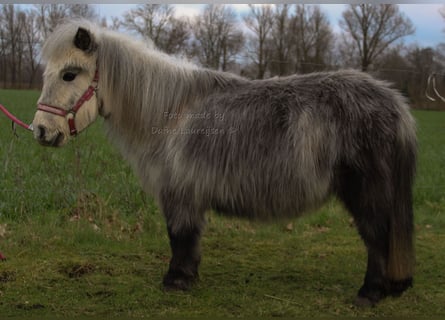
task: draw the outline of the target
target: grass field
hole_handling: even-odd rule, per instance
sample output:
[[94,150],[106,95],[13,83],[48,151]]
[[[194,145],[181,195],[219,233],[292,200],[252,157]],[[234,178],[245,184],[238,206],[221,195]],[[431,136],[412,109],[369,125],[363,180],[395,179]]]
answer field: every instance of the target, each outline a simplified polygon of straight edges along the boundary
[[[415,192],[416,240],[417,261],[415,286],[398,299],[388,298],[374,308],[362,309],[354,307],[352,302],[362,282],[366,265],[365,249],[348,215],[334,199],[315,213],[301,219],[266,225],[209,215],[207,228],[203,240],[203,259],[200,272],[201,280],[190,292],[167,293],[162,290],[161,279],[168,266],[170,252],[162,215],[150,198],[142,193],[137,180],[130,169],[103,135],[100,120],[63,149],[41,148],[27,131],[17,128],[17,138],[11,130],[11,122],[0,114],[0,250],[9,260],[0,263],[0,319],[8,316],[29,317],[56,315],[71,317],[81,315],[112,316],[163,316],[167,317],[204,316],[238,317],[255,316],[289,316],[305,318],[327,316],[414,316],[428,318],[445,315],[445,150],[445,112],[413,112],[418,121],[419,147],[419,161]],[[0,101],[23,120],[31,121],[39,92],[0,90]]]

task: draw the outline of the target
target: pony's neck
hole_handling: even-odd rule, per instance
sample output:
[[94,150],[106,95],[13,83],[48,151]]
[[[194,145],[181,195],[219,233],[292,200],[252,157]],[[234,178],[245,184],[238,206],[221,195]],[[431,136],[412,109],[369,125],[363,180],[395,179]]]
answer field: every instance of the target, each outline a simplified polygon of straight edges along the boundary
[[100,77],[99,86],[99,93],[103,102],[102,114],[107,115],[106,119],[115,130],[131,139],[148,139],[151,135],[153,127],[162,128],[171,126],[174,121],[169,115],[190,111],[204,98],[215,91],[226,90],[246,80],[234,75],[200,68],[187,63],[175,60],[165,54],[119,35],[111,33],[103,35],[102,42],[99,47],[98,60]]

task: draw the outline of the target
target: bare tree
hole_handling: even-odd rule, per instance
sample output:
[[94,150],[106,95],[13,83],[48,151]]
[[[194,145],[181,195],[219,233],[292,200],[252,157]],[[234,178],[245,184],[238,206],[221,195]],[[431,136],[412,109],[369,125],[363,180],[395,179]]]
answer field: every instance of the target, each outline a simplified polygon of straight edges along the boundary
[[174,11],[174,7],[168,4],[142,4],[124,14],[124,20],[121,24],[130,31],[135,31],[142,36],[148,38],[158,45],[161,34],[169,21],[173,17]]
[[370,65],[392,44],[397,40],[405,36],[412,34],[415,30],[411,21],[400,12],[398,6],[393,4],[351,4],[346,11],[344,11],[340,22],[340,26],[343,30],[351,39],[350,44],[354,45],[360,58],[361,66],[362,71],[367,71]]
[[43,4],[34,4],[34,12],[38,18],[38,24],[41,35],[43,39],[46,39],[51,32],[53,32],[57,25],[61,23],[64,19],[69,18],[82,18],[90,20],[96,20],[98,16],[93,6],[88,4],[58,4],[54,3],[50,4],[47,3]]
[[174,17],[175,9],[171,4],[140,4],[135,8],[124,14],[124,19],[122,22],[122,26],[128,30],[134,31],[149,41],[153,41],[156,46],[167,53],[176,53],[180,51],[184,48],[186,42],[189,37],[189,33],[186,22]]
[[[23,26],[23,12],[19,10],[16,10],[16,6],[12,4],[4,4],[1,6],[0,17],[0,25],[2,41],[2,49],[3,53],[2,57],[4,68],[3,80],[5,84],[9,81],[14,86],[21,77],[21,68],[23,52],[23,44],[21,40],[21,34]],[[8,73],[11,77],[7,77]]]
[[194,38],[192,44],[191,53],[198,58],[199,62],[204,66],[218,69],[227,70],[229,64],[233,63],[236,56],[240,51],[243,40],[242,32],[237,29],[237,16],[235,11],[229,6],[220,4],[207,4],[201,15],[197,16],[194,20],[192,27]]
[[270,38],[273,24],[273,11],[271,5],[257,5],[249,4],[250,12],[243,18],[248,29],[249,28],[252,34],[248,36],[247,51],[248,58],[252,60],[257,69],[257,78],[263,79],[268,66],[271,52],[270,44],[271,40]]
[[321,10],[319,6],[315,5],[306,6],[305,4],[296,6],[294,21],[295,49],[295,54],[296,60],[295,67],[295,71],[304,73],[322,69],[328,64],[328,59],[331,52],[334,39],[332,31],[327,17]]
[[36,73],[38,69],[38,62],[36,61],[38,53],[39,47],[38,47],[40,39],[38,33],[38,21],[35,12],[31,11],[27,11],[26,14],[25,21],[23,25],[23,30],[22,35],[26,45],[25,52],[25,56],[28,82],[28,86],[30,89],[33,85]]
[[111,28],[113,30],[119,30],[121,26],[121,23],[118,17],[112,17],[111,20],[111,25],[108,27]]
[[89,4],[69,4],[68,7],[68,16],[72,18],[81,18],[89,20],[94,21],[98,20],[99,16],[97,12],[93,6]]
[[6,85],[7,77],[7,68],[8,64],[7,57],[8,47],[8,43],[6,37],[5,32],[2,25],[0,25],[0,72],[2,81],[4,86]]
[[293,5],[289,4],[276,4],[273,17],[273,24],[271,34],[271,41],[273,48],[269,68],[272,74],[276,74],[281,76],[291,72],[291,64],[293,59],[290,57],[294,50],[295,44],[295,25],[293,22],[294,18],[291,14],[291,12]]
[[165,35],[162,41],[163,45],[162,47],[165,52],[172,54],[185,53],[187,49],[187,43],[190,37],[190,32],[191,34],[189,23],[187,20],[174,18],[170,20],[169,26]]
[[106,17],[102,17],[100,24],[102,28],[103,27],[112,30],[118,30],[120,29],[122,25],[122,21],[118,18],[120,17],[113,16],[109,19],[111,19],[110,24],[107,20]]
[[34,9],[38,18],[38,25],[43,39],[46,39],[48,36],[63,19],[67,16],[66,9],[66,4],[36,4]]

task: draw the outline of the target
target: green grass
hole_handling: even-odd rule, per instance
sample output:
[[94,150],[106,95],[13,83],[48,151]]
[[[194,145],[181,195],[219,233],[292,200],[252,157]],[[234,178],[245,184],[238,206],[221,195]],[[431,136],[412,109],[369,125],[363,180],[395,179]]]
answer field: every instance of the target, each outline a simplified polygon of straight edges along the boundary
[[[316,316],[419,316],[428,318],[445,315],[445,235],[445,169],[445,112],[414,111],[418,124],[420,154],[415,193],[417,267],[414,287],[399,298],[388,298],[374,308],[360,310],[351,304],[361,284],[366,266],[365,249],[349,217],[335,200],[330,201],[318,211],[301,219],[266,225],[209,215],[207,228],[203,238],[203,259],[200,271],[201,281],[189,292],[165,293],[161,286],[162,275],[167,270],[170,253],[163,218],[152,199],[142,193],[136,177],[103,135],[100,121],[62,149],[43,148],[34,141],[31,134],[18,127],[16,137],[11,131],[11,122],[0,114],[0,249],[9,259],[0,263],[0,316],[32,317],[54,315],[73,317],[78,315],[115,316],[162,316],[169,317],[200,316],[289,316],[305,318]],[[0,90],[0,101],[23,120],[31,121],[39,92]]]

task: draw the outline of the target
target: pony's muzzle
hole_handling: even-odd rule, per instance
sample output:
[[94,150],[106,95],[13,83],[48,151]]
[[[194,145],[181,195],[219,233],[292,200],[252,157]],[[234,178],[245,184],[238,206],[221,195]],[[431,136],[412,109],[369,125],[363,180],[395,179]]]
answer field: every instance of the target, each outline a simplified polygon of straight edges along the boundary
[[34,136],[35,138],[41,145],[46,146],[50,146],[57,147],[62,145],[64,140],[64,134],[60,132],[58,132],[50,133],[50,132],[46,127],[42,125],[39,125],[35,127],[34,132]]

